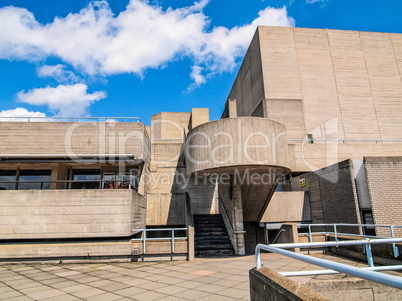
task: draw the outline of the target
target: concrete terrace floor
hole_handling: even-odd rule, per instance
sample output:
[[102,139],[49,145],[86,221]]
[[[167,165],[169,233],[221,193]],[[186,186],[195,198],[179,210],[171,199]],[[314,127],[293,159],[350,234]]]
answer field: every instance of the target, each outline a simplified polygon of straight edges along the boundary
[[[249,270],[255,267],[255,256],[243,256],[241,257],[209,258],[198,258],[193,262],[179,261],[116,263],[51,264],[0,264],[0,300],[126,300],[249,300],[249,281],[248,274]],[[321,269],[319,267],[284,257],[278,254],[266,253],[262,255],[262,264],[277,271],[287,271]],[[315,255],[323,258],[357,266],[367,266],[363,263],[329,255]],[[318,276],[314,279],[337,279],[347,277],[343,274]],[[309,281],[314,277],[292,277],[297,281]]]

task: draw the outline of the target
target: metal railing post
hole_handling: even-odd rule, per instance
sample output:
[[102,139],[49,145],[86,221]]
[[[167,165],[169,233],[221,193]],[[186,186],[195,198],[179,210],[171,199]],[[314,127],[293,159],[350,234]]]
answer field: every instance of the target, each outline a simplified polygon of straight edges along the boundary
[[258,244],[256,247],[255,253],[256,259],[256,267],[257,269],[261,268],[260,252],[260,248]]
[[339,241],[337,235],[337,230],[336,226],[338,225],[334,224],[334,228],[335,238],[336,241]]
[[173,255],[174,253],[174,229],[172,229],[171,245],[172,253]]
[[[365,245],[366,249],[367,260],[368,262],[369,267],[374,267],[373,257],[372,255],[371,244],[369,243]],[[365,239],[368,240],[369,242],[369,239]]]
[[143,254],[147,253],[146,252],[146,248],[145,250],[146,246],[146,229],[144,229],[143,232]]
[[309,231],[309,239],[310,241],[308,242],[312,242],[312,235],[311,228],[311,224],[308,225]]
[[[399,255],[399,250],[396,245],[395,243],[391,244],[393,245],[393,250],[394,256],[396,259]],[[392,239],[396,238],[394,236],[394,234],[393,225],[390,225],[390,230]]]

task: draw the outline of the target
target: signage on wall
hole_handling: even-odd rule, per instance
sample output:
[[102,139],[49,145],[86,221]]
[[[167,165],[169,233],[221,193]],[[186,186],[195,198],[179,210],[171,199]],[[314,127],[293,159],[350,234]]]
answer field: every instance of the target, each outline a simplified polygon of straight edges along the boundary
[[301,178],[303,179],[299,179],[299,181],[300,187],[304,187],[306,184],[305,178]]

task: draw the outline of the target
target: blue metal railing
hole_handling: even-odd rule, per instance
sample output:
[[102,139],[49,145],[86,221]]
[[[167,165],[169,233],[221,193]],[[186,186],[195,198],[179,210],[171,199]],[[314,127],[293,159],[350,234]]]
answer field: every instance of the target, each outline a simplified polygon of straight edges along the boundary
[[[142,232],[142,237],[140,238],[133,238],[132,241],[142,241],[143,247],[143,254],[146,254],[146,242],[149,241],[153,241],[170,240],[171,242],[171,250],[172,254],[175,253],[175,249],[174,244],[175,240],[184,240],[188,239],[188,233],[186,237],[175,237],[175,231],[186,231],[189,229],[187,228],[164,228],[162,229],[134,229],[131,231],[136,232]],[[151,232],[152,231],[171,231],[171,237],[153,238],[148,238],[146,234],[147,232]]]
[[[312,242],[312,238],[314,234],[334,235],[336,241],[339,241],[338,236],[341,235],[346,236],[361,237],[366,239],[373,238],[395,238],[394,231],[395,228],[402,228],[402,225],[387,225],[365,224],[354,224],[341,223],[337,224],[308,224],[309,236],[309,242]],[[366,235],[357,234],[343,233],[339,232],[337,226],[346,227],[376,227],[389,228],[390,230],[391,237],[382,237]],[[330,226],[334,228],[334,232],[312,232],[312,227],[318,227],[316,226],[325,227]],[[393,242],[393,248],[394,256],[396,259],[399,255],[399,250]]]
[[[389,243],[402,243],[402,238],[392,239],[380,239],[366,240],[344,241],[321,242],[315,243],[295,243],[268,245],[258,244],[255,251],[256,261],[256,267],[261,268],[261,258],[260,251],[264,250],[277,253],[289,257],[326,268],[328,270],[290,272],[280,273],[281,274],[288,277],[295,276],[318,275],[326,274],[343,273],[397,288],[402,290],[402,278],[395,276],[377,272],[375,271],[388,270],[402,270],[402,265],[398,265],[381,267],[377,267],[359,268],[327,260],[289,251],[283,249],[296,248],[302,248],[325,247],[359,245],[384,244]],[[372,260],[371,252],[366,255]]]

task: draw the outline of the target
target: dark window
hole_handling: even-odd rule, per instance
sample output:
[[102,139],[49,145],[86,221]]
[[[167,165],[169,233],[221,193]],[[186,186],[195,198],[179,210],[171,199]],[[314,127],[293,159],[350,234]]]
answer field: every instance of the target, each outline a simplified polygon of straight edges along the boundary
[[[372,214],[372,210],[362,210],[362,219],[364,224],[374,224],[373,216]],[[362,228],[364,233],[366,235],[376,236],[376,234],[375,227],[366,226]]]
[[103,188],[106,189],[115,189],[117,188],[122,189],[126,189],[134,187],[137,188],[138,184],[137,177],[137,175],[128,173],[116,172],[105,172],[103,178],[104,182],[103,183]]
[[50,189],[51,174],[51,170],[21,170],[19,175],[18,186],[18,190],[42,190]]
[[73,181],[71,184],[71,188],[74,189],[99,189],[100,187],[100,170],[73,170]]
[[0,190],[14,190],[15,188],[15,183],[11,183],[15,181],[16,181],[16,171],[10,171],[0,170]]

